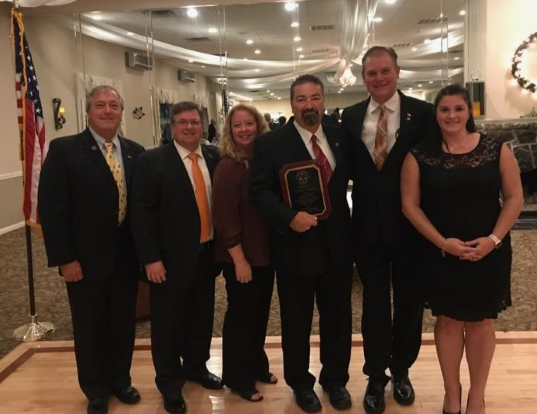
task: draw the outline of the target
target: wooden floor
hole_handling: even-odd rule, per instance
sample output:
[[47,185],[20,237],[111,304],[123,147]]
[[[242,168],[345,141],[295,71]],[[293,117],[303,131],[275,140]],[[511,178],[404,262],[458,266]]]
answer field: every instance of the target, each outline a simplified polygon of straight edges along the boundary
[[[0,362],[0,414],[38,413],[77,414],[86,412],[86,399],[78,388],[72,342],[41,342],[22,344]],[[537,414],[537,332],[521,332],[517,333],[498,333],[496,353],[491,372],[486,400],[487,414]],[[249,403],[225,389],[220,391],[209,391],[196,384],[187,383],[183,391],[188,407],[187,414],[227,413],[236,414],[256,413],[302,414],[294,402],[292,393],[283,380],[280,338],[268,338],[267,349],[271,363],[271,370],[281,379],[277,385],[259,385],[266,399],[259,403]],[[401,407],[394,402],[389,384],[386,390],[387,414],[440,414],[442,409],[443,388],[432,336],[425,334],[419,359],[412,369],[411,376],[417,396],[414,404],[409,407]],[[154,385],[154,375],[148,340],[137,340],[132,371],[133,383],[142,394],[142,401],[134,406],[123,405],[114,398],[110,400],[110,414],[130,413],[160,414],[165,412],[160,396]],[[346,412],[363,413],[362,400],[367,381],[361,372],[363,357],[361,337],[357,334],[353,339],[351,378],[348,384],[355,405]],[[214,339],[209,369],[220,375],[221,369],[221,340]],[[320,369],[318,337],[312,337],[312,372],[316,375]],[[324,413],[335,413],[319,385],[314,388],[321,398]],[[463,401],[465,401],[469,383],[467,370],[463,362]]]

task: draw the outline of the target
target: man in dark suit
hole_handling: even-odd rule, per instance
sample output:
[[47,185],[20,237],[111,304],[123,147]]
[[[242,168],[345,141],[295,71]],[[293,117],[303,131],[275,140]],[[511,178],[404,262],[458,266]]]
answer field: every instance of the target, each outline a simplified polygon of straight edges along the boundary
[[210,211],[210,206],[213,170],[219,157],[214,146],[199,146],[202,135],[201,109],[195,103],[183,102],[172,107],[171,118],[173,142],[164,146],[147,152],[137,159],[134,169],[132,199],[132,229],[141,263],[145,266],[147,278],[150,284],[152,357],[156,373],[156,385],[163,396],[165,409],[169,412],[178,414],[187,411],[182,394],[182,388],[186,379],[193,380],[210,389],[222,389],[222,380],[207,370],[212,334],[214,307],[215,278],[220,272],[214,261],[213,230]]
[[[256,139],[249,182],[249,196],[252,203],[268,221],[273,231],[272,247],[281,310],[282,344],[284,359],[284,376],[287,383],[294,391],[297,404],[306,412],[318,412],[322,405],[313,390],[315,378],[309,371],[310,346],[309,341],[315,299],[320,314],[321,354],[322,368],[319,382],[328,394],[331,404],[337,409],[351,408],[351,400],[346,388],[351,347],[351,289],[350,218],[346,195],[350,169],[348,138],[342,129],[321,123],[324,106],[324,88],[320,80],[312,75],[302,75],[291,84],[291,104],[295,121]],[[313,159],[320,165],[328,187],[327,197],[331,205],[331,213],[325,220],[318,220],[317,216],[291,208],[284,200],[279,174],[282,168]]]
[[135,158],[145,150],[141,145],[117,135],[124,104],[117,90],[108,86],[98,86],[91,91],[87,99],[86,113],[89,127],[79,134],[53,140],[41,172],[39,191],[39,208],[49,266],[58,266],[65,280],[71,309],[79,384],[89,401],[88,414],[107,413],[109,393],[115,394],[123,403],[134,404],[140,400],[139,392],[131,385],[130,371],[135,335],[135,310],[139,271],[134,245],[130,234],[127,196],[130,192],[132,166]]
[[[394,385],[394,398],[401,405],[411,405],[416,397],[407,373],[418,355],[421,343],[422,308],[418,293],[417,278],[411,248],[413,230],[402,214],[400,191],[400,170],[405,155],[423,136],[432,113],[432,106],[426,102],[406,96],[396,90],[399,68],[395,51],[382,47],[373,47],[366,52],[362,61],[362,78],[371,96],[366,100],[348,108],[343,112],[342,126],[351,137],[352,158],[353,202],[352,214],[355,263],[363,285],[363,300],[362,333],[364,341],[365,364],[362,371],[370,377],[364,400],[364,407],[367,413],[381,413],[385,410],[384,389],[390,378],[385,375],[386,368],[390,369]],[[390,297],[390,286],[393,286],[394,298],[393,318]]]

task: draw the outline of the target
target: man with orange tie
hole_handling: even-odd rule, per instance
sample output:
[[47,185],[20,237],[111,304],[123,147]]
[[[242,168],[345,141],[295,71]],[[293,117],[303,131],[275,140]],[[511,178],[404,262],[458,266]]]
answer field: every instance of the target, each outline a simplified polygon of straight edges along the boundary
[[[351,289],[350,216],[346,196],[350,167],[348,137],[341,128],[321,123],[324,109],[324,88],[322,82],[314,75],[302,75],[291,84],[290,95],[294,121],[259,137],[255,143],[248,192],[251,202],[267,220],[272,229],[273,258],[277,276],[277,283],[281,312],[284,376],[287,384],[293,389],[297,405],[305,412],[317,412],[322,409],[320,401],[313,389],[316,379],[309,371],[310,353],[310,334],[315,301],[319,312],[321,370],[319,380],[332,406],[339,410],[349,409],[353,403],[346,388],[351,349]],[[322,181],[326,183],[325,201],[331,205],[330,213],[319,217],[310,209],[310,213],[286,201],[279,172],[303,166],[304,162],[315,163],[322,171]],[[307,186],[309,182],[317,188],[321,187],[305,170],[298,172],[295,180]],[[292,178],[289,187],[295,182]],[[307,190],[302,196],[308,196]]]
[[214,306],[215,278],[221,271],[214,262],[213,231],[210,204],[212,174],[219,157],[216,148],[209,146],[199,146],[202,135],[201,110],[197,104],[190,102],[181,102],[172,107],[171,116],[173,143],[146,152],[135,164],[133,177],[131,226],[140,260],[145,269],[147,279],[150,284],[152,357],[156,373],[156,384],[163,397],[164,407],[169,413],[180,414],[186,412],[186,405],[182,395],[182,388],[186,380],[192,380],[209,389],[222,389],[222,380],[207,370],[212,334]]
[[[362,372],[370,378],[363,402],[365,411],[369,414],[379,414],[385,411],[384,389],[390,379],[385,373],[388,367],[392,375],[394,399],[401,405],[409,405],[414,402],[415,394],[409,378],[409,370],[418,355],[421,343],[421,331],[423,310],[418,293],[417,274],[412,249],[414,245],[412,237],[414,230],[402,213],[400,190],[400,172],[403,160],[408,151],[423,137],[432,115],[432,105],[397,91],[397,81],[400,72],[395,51],[390,48],[374,46],[365,53],[362,62],[362,78],[371,97],[344,110],[342,118],[342,126],[351,137],[352,164],[353,236],[354,258],[363,286],[363,303],[362,328],[365,362]],[[393,312],[391,298],[391,288],[393,288]]]

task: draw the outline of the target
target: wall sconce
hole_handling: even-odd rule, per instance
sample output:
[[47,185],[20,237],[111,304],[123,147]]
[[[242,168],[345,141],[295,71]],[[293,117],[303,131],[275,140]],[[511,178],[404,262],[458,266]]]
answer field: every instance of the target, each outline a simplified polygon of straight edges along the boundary
[[64,117],[65,112],[65,108],[61,106],[61,99],[59,98],[53,98],[52,102],[53,104],[53,111],[55,127],[56,130],[62,129],[64,124],[66,123],[66,119]]

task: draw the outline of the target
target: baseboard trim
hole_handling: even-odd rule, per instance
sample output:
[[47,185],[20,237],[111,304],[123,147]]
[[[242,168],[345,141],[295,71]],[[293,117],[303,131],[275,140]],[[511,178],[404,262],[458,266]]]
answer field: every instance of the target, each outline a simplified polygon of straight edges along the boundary
[[20,228],[24,227],[25,223],[26,222],[22,221],[18,223],[16,223],[14,224],[0,229],[0,235],[2,235],[10,232]]
[[4,174],[0,175],[0,180],[6,180],[15,178],[22,177],[22,170],[21,172],[17,172]]

